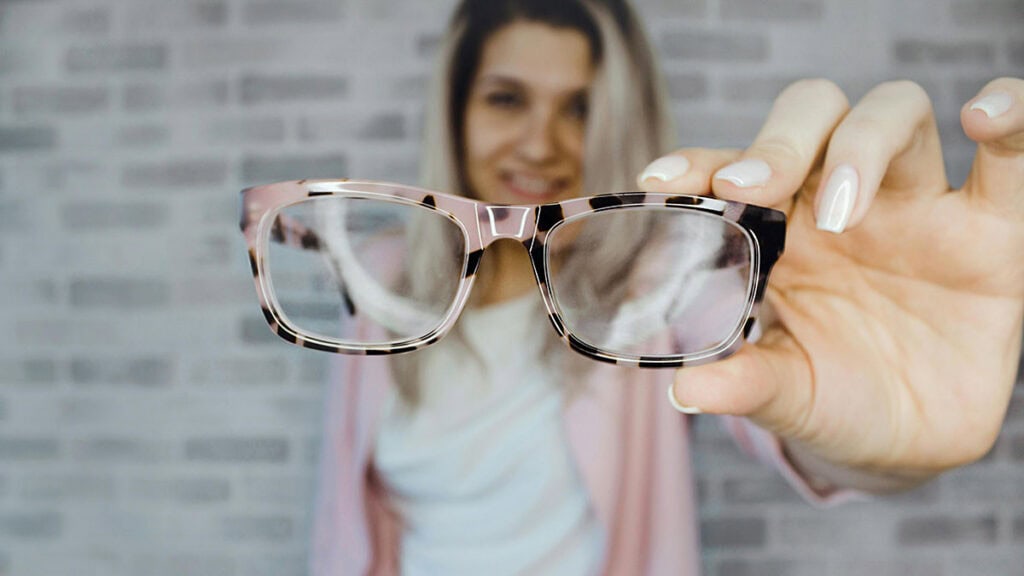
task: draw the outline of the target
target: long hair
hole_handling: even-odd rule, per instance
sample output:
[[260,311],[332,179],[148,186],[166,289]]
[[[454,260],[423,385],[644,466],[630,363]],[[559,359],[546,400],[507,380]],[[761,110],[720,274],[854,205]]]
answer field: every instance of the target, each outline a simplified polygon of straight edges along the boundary
[[[534,22],[579,32],[587,39],[595,73],[589,91],[583,157],[584,194],[591,195],[635,189],[635,177],[647,163],[672,147],[675,135],[660,74],[647,37],[632,8],[623,0],[463,0],[455,11],[442,42],[425,115],[421,183],[426,188],[472,196],[463,168],[465,112],[469,91],[478,69],[485,42],[495,33],[513,22]],[[594,283],[607,283],[627,266],[645,232],[634,230],[605,230],[603,236],[613,240],[601,248],[607,278],[594,278]],[[420,395],[415,385],[418,361],[411,357],[394,357],[392,364],[401,397],[412,407]],[[457,329],[448,336],[473,356],[473,351]],[[545,351],[565,350],[555,339],[554,330],[547,330],[551,343]],[[429,242],[429,230],[424,230],[416,241]],[[574,266],[573,261],[564,263],[567,274]],[[411,278],[425,277],[411,269]],[[430,291],[429,285],[414,289]]]

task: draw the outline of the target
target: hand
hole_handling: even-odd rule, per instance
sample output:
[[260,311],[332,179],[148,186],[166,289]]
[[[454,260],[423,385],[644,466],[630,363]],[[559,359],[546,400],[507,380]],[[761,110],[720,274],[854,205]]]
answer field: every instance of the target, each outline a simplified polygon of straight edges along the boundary
[[710,187],[718,197],[778,208],[789,215],[786,251],[773,272],[766,296],[769,320],[761,340],[722,362],[680,370],[673,389],[678,402],[705,412],[744,415],[781,437],[803,462],[819,459],[829,464],[915,482],[980,458],[991,448],[1000,430],[1018,366],[1024,310],[1024,80],[1004,78],[992,82],[960,110],[963,129],[979,146],[970,175],[962,190],[949,190],[935,120],[927,94],[912,82],[879,84],[851,109],[844,94],[830,81],[799,81],[781,94],[754,144],[741,154],[741,163],[715,171],[732,157],[727,153],[685,149],[674,154],[690,160],[686,175],[666,181],[647,177],[642,186],[651,190],[698,194]]

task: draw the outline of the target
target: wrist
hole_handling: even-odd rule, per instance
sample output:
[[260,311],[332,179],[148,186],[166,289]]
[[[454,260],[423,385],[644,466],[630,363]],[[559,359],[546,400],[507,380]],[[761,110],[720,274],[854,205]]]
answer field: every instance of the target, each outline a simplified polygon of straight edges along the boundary
[[903,474],[894,472],[873,470],[840,464],[830,461],[804,445],[793,440],[783,439],[781,443],[782,455],[803,478],[811,489],[821,496],[826,496],[842,489],[848,489],[877,494],[885,494],[907,490],[920,485],[934,478],[935,474]]

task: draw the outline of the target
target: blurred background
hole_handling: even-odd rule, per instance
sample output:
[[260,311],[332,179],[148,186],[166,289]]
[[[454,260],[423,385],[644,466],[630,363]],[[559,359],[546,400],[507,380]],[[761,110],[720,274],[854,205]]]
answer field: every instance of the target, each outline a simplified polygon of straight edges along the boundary
[[[251,184],[306,177],[354,177],[415,183],[425,85],[452,0],[0,0],[0,575],[304,575],[328,355],[292,347],[271,334],[259,311],[237,223],[238,189]],[[934,100],[952,183],[961,185],[974,150],[959,128],[958,108],[992,77],[1024,74],[1024,0],[637,0],[666,70],[682,145],[743,146],[751,141],[778,91],[795,79],[820,75],[837,81],[854,101],[879,80],[910,78],[920,83]],[[696,443],[705,563],[709,576],[836,575],[1013,575],[1024,565],[1024,391],[1018,389],[998,444],[985,460],[902,496],[820,512],[804,503],[774,473],[742,457],[712,417],[698,418]]]

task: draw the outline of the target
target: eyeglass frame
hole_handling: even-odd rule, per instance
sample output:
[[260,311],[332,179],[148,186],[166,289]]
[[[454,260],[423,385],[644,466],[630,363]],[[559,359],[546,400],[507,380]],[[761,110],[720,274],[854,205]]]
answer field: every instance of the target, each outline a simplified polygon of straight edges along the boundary
[[[722,359],[738,351],[754,329],[772,268],[783,253],[786,230],[786,215],[779,210],[711,197],[648,192],[624,192],[572,198],[558,202],[535,205],[513,205],[492,203],[400,184],[365,180],[333,179],[303,179],[249,187],[242,190],[240,228],[246,240],[250,265],[264,318],[274,333],[293,344],[314,350],[357,355],[389,355],[416,351],[438,341],[451,330],[467,303],[484,250],[499,239],[514,238],[526,248],[548,317],[560,338],[575,352],[599,361],[644,368],[693,366]],[[544,241],[561,223],[575,216],[636,206],[653,206],[710,213],[739,226],[752,244],[746,317],[720,345],[698,353],[669,355],[628,355],[606,352],[581,340],[565,328],[549,286]],[[291,325],[277,303],[272,287],[267,285],[266,254],[272,234],[276,241],[301,249],[318,248],[321,243],[314,232],[273,217],[286,207],[309,199],[329,196],[384,200],[428,208],[443,215],[460,227],[465,243],[462,274],[455,298],[441,324],[425,335],[395,343],[364,345],[354,345],[315,335]]]

